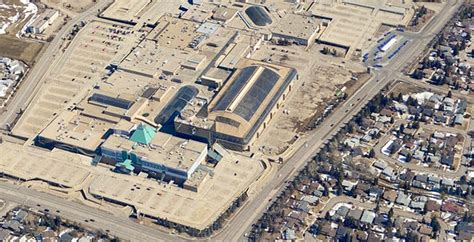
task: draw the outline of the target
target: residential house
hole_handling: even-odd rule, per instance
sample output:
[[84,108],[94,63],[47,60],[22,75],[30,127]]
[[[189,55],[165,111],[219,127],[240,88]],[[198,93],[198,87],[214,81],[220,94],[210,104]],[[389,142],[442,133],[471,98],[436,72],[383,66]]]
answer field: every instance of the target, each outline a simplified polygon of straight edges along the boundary
[[336,239],[340,240],[338,241],[343,241],[350,237],[351,234],[353,230],[354,229],[343,226],[339,226],[336,232]]
[[439,177],[435,176],[431,175],[433,176],[429,176],[428,179],[428,183],[433,184],[440,184],[441,179]]
[[297,238],[296,235],[295,231],[293,229],[287,228],[287,230],[286,228],[282,234],[282,238],[285,240],[293,240]]
[[8,220],[2,224],[2,228],[4,229],[8,229],[17,234],[21,232],[22,228],[22,226],[20,222],[16,220]]
[[450,187],[454,186],[454,181],[451,179],[447,178],[443,178],[441,181],[441,185]]
[[365,231],[357,230],[353,232],[351,236],[351,241],[367,241],[368,235],[369,234]]
[[401,191],[399,192],[398,193],[397,198],[395,202],[396,203],[402,205],[407,206],[409,205],[411,200],[409,196],[410,195],[407,195]]
[[411,201],[409,207],[413,209],[418,212],[424,211],[425,207],[426,202],[422,201]]
[[464,208],[457,204],[451,201],[446,201],[442,204],[441,209],[441,211],[446,212],[462,215],[461,214],[465,213],[464,212]]
[[374,199],[376,200],[380,198],[381,197],[383,193],[383,189],[379,188],[381,187],[376,186],[372,186],[369,191],[369,196]]
[[324,223],[320,228],[320,234],[327,236],[331,238],[335,238],[336,234],[336,228],[331,225],[331,223],[327,222],[328,223]]
[[428,212],[435,212],[440,210],[441,206],[439,203],[433,200],[428,200],[425,204],[425,211]]
[[304,201],[300,201],[297,209],[303,212],[308,213],[310,209],[309,207],[309,203],[308,202],[303,200]]
[[361,217],[360,221],[363,223],[368,224],[372,224],[372,223],[374,220],[376,216],[377,215],[373,212],[368,210],[364,210]]
[[367,242],[381,242],[382,240],[382,236],[380,234],[373,232],[369,232],[368,239],[367,237]]
[[431,236],[433,231],[433,228],[427,225],[422,224],[422,226],[421,224],[418,230],[419,233],[423,235]]
[[383,199],[384,199],[391,203],[395,202],[395,201],[397,198],[397,192],[393,190],[388,190],[386,191],[385,191],[383,195]]
[[6,229],[0,228],[0,241],[10,241],[13,236],[12,236],[10,231]]
[[383,170],[387,167],[387,164],[381,161],[375,161],[373,164],[374,167],[378,169]]
[[362,215],[363,211],[363,210],[356,208],[351,210],[350,210],[348,214],[347,213],[347,217],[348,217],[354,220],[359,221]]
[[392,167],[388,167],[388,166],[382,171],[382,175],[386,177],[388,180],[393,181],[397,178],[396,177],[394,169]]

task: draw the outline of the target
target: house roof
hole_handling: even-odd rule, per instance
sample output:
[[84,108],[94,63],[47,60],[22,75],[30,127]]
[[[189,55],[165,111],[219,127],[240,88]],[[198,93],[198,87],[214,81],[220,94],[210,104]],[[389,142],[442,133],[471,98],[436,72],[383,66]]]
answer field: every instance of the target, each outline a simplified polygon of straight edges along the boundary
[[336,238],[340,239],[344,239],[346,236],[347,235],[352,233],[352,229],[344,226],[339,226],[339,228],[337,230],[336,234]]
[[7,241],[7,240],[10,236],[11,235],[10,231],[9,231],[5,229],[0,228],[0,241]]
[[62,242],[69,242],[73,241],[74,237],[68,232],[69,233],[65,233],[60,236],[59,241]]
[[352,234],[354,239],[354,237],[357,239],[361,241],[363,241],[367,240],[368,234],[367,232],[359,230],[357,230]]
[[370,232],[367,240],[369,242],[377,242],[382,241],[381,236],[373,232]]
[[411,201],[410,206],[410,208],[423,210],[425,206],[425,202],[419,201]]
[[385,169],[387,166],[387,164],[383,162],[379,161],[375,161],[373,164],[374,167],[381,169]]
[[331,226],[331,223],[326,223],[322,225],[320,231],[321,234],[334,238],[336,234],[336,229]]
[[372,223],[375,218],[376,214],[373,212],[368,210],[364,210],[364,211],[360,220],[361,222],[365,223],[372,224]]
[[372,186],[370,189],[369,193],[372,194],[376,195],[377,197],[383,194],[383,189],[380,188],[375,186]]
[[341,216],[344,217],[349,213],[349,208],[345,206],[341,206],[337,209],[336,213]]
[[384,191],[383,197],[384,199],[392,202],[396,200],[397,196],[397,193],[393,190],[389,190],[385,192]]
[[292,229],[288,228],[284,231],[283,236],[283,238],[286,240],[292,240],[296,238],[295,231]]
[[305,212],[308,212],[309,210],[308,204],[309,205],[307,201],[300,201],[298,208],[299,209]]
[[415,178],[417,181],[423,182],[427,182],[428,180],[428,176],[426,175],[416,175]]
[[474,223],[472,222],[470,223],[466,222],[462,221],[464,222],[459,222],[456,226],[456,230],[460,232],[463,231],[470,233],[474,233]]
[[363,211],[360,209],[354,209],[350,211],[349,212],[347,216],[354,219],[359,220],[361,218],[362,214]]
[[432,200],[428,200],[425,205],[426,210],[427,212],[434,211],[439,211],[440,209],[440,203],[439,205],[436,201]]
[[409,205],[410,201],[410,200],[409,196],[403,193],[404,192],[399,192],[396,200],[396,203],[401,204],[406,206]]
[[448,202],[444,202],[441,207],[441,210],[445,212],[449,212],[453,213],[462,214],[464,211],[464,209],[458,205],[450,201],[446,201]]
[[418,231],[422,234],[427,235],[431,235],[432,231],[433,231],[432,227],[428,226],[423,224],[423,225],[420,226]]
[[21,223],[16,220],[10,220],[8,221],[4,223],[3,223],[2,227],[5,229],[9,229],[15,232],[19,232],[21,228]]
[[24,220],[28,215],[28,212],[23,210],[19,210],[15,215],[15,218],[14,219],[20,222]]
[[319,198],[316,196],[310,195],[307,195],[303,196],[302,200],[307,202],[311,204],[313,204],[319,201]]

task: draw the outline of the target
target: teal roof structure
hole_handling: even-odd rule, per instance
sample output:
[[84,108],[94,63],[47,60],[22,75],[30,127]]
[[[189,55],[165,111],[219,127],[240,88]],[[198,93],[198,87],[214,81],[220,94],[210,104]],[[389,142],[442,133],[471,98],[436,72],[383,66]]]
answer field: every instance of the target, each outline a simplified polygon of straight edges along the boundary
[[152,127],[141,123],[133,133],[130,139],[130,140],[135,142],[138,143],[147,145],[148,144],[151,142],[156,134],[156,130]]
[[136,168],[132,165],[132,161],[129,159],[127,159],[122,162],[117,163],[116,166],[116,167],[120,168],[124,168],[128,170],[128,171],[132,171]]
[[221,155],[217,152],[211,149],[208,152],[208,156],[218,162],[220,162],[220,160],[224,157]]

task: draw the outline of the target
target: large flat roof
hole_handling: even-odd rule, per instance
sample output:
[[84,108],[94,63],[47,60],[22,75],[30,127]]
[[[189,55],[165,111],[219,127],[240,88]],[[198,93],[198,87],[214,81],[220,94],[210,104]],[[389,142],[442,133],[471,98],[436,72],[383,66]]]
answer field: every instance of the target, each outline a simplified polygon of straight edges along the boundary
[[177,43],[175,42],[170,42],[170,45],[162,45],[159,43],[150,39],[146,39],[137,46],[119,65],[119,70],[120,70],[150,78],[159,78],[162,73],[175,75],[181,71],[180,68],[185,67],[189,69],[199,69],[206,60],[205,56],[195,52],[190,51],[190,49],[182,50],[176,49],[169,46]]
[[156,180],[146,179],[139,176],[133,176],[118,174],[106,174],[96,177],[90,186],[89,192],[94,195],[123,204],[128,204],[135,207],[142,213],[150,216],[157,217],[198,229],[204,229],[211,225],[232,203],[261,173],[263,169],[260,163],[246,157],[230,155],[223,158],[213,170],[214,175],[208,177],[200,187],[198,192],[183,189],[173,185],[159,185]]
[[113,124],[102,120],[98,120],[87,116],[80,115],[79,112],[67,111],[62,113],[47,126],[39,135],[38,141],[46,139],[60,143],[73,148],[77,147],[86,151],[95,151],[102,141],[102,137],[105,132],[104,129],[108,130]]
[[214,10],[214,12],[212,18],[216,20],[225,22],[229,21],[235,17],[238,11],[237,9],[228,7],[219,7]]
[[[49,144],[58,147],[63,147],[67,149],[71,149],[79,148],[87,152],[95,151],[103,141],[104,134],[110,129],[121,123],[122,127],[129,127],[133,126],[133,120],[148,103],[148,99],[141,98],[137,98],[133,95],[125,93],[121,95],[114,93],[101,90],[95,90],[77,104],[73,109],[62,112],[43,129],[38,136],[37,141],[40,144],[49,146]],[[52,141],[58,144],[51,144]],[[124,125],[125,121],[129,125]]]
[[148,39],[156,41],[159,46],[169,47],[167,48],[182,50],[189,49],[189,45],[193,39],[201,34],[196,31],[200,24],[199,23],[188,20],[166,16],[164,16],[158,20],[158,24],[150,33],[147,37]]
[[313,35],[319,31],[320,26],[322,22],[322,19],[311,16],[309,16],[298,14],[289,13],[284,16],[277,24],[271,27],[272,33],[282,35],[295,37],[303,39],[310,39]]
[[51,152],[35,148],[23,146],[3,141],[0,145],[2,152],[2,159],[0,159],[0,169],[2,173],[25,180],[30,180],[37,179],[55,183],[61,186],[71,188],[76,188],[92,173],[83,164],[90,164],[92,158],[73,153],[57,150]]
[[[310,10],[312,14],[321,17],[331,19],[330,23],[319,38],[321,42],[352,49],[362,49],[368,44],[368,40],[374,36],[381,24],[392,25],[390,26],[406,25],[411,18],[412,9],[409,3],[403,7],[389,6],[391,4],[382,2],[369,0],[362,0],[358,1],[350,0],[345,0],[341,2],[330,0],[325,3],[317,2],[313,4]],[[403,8],[405,13],[401,14]]]
[[110,136],[101,147],[113,150],[124,150],[132,152],[141,157],[145,157],[148,161],[162,164],[168,167],[175,168],[186,171],[197,161],[203,150],[207,149],[207,144],[174,136],[162,132],[158,132],[148,145],[141,145],[120,136],[114,135]]
[[140,18],[148,9],[152,3],[152,0],[135,0],[131,1],[123,0],[116,0],[113,4],[108,7],[100,16],[107,18],[114,19],[127,22],[136,23]]
[[[126,175],[110,172],[109,168],[101,166],[90,166],[92,158],[73,153],[57,150],[49,151],[28,146],[16,144],[5,141],[0,144],[3,157],[0,161],[1,172],[9,176],[19,178],[23,180],[41,180],[57,184],[56,190],[63,189],[68,192],[70,187],[75,191],[83,189],[87,193],[106,198],[106,201],[113,201],[133,206],[142,213],[199,229],[203,229],[211,225],[221,214],[227,210],[237,197],[241,194],[260,176],[263,171],[262,165],[254,160],[247,157],[230,154],[222,159],[215,168],[209,168],[214,175],[207,177],[197,192],[181,188],[175,185],[160,184],[156,180],[144,178],[143,176]],[[107,205],[101,208],[107,210]]]
[[233,43],[227,48],[225,53],[222,55],[225,56],[219,64],[220,69],[221,68],[228,69],[234,69],[240,60],[246,55],[250,52],[250,47],[248,43],[243,42],[239,42],[237,43]]

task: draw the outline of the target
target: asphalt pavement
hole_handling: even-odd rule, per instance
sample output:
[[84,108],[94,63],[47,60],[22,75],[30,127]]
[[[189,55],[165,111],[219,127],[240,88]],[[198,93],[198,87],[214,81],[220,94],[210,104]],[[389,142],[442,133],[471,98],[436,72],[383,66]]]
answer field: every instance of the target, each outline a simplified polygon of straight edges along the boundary
[[423,30],[416,34],[414,39],[408,43],[390,63],[382,69],[375,71],[375,76],[371,79],[353,95],[340,107],[334,111],[332,115],[327,118],[320,127],[307,137],[307,146],[302,146],[295,152],[294,156],[287,160],[278,173],[281,174],[273,178],[266,187],[243,208],[234,218],[229,225],[211,239],[234,241],[246,241],[244,235],[250,232],[251,226],[257,219],[261,217],[269,205],[269,201],[274,194],[279,194],[285,187],[281,185],[287,180],[292,180],[293,178],[313,155],[317,153],[325,142],[331,138],[364,107],[366,103],[374,97],[384,87],[389,83],[393,81],[396,74],[400,72],[404,66],[418,56],[432,39],[424,36],[434,36],[442,29],[444,25],[461,5],[463,1],[458,1],[454,4],[448,3],[445,9],[438,14]]
[[50,213],[59,215],[82,224],[84,226],[94,228],[98,228],[124,239],[135,241],[175,241],[176,237],[171,234],[134,222],[126,217],[118,217],[108,212],[62,198],[46,193],[4,182],[0,183],[0,196],[3,200],[30,207],[34,209],[41,210],[47,209]]
[[[274,178],[256,196],[251,198],[226,226],[212,237],[205,240],[230,241],[243,241],[247,239],[243,235],[250,230],[251,226],[265,211],[271,199],[283,189],[286,180],[291,180],[312,156],[317,153],[324,143],[331,138],[364,107],[366,103],[378,93],[387,84],[392,81],[396,73],[400,72],[401,68],[424,49],[431,38],[422,38],[438,32],[443,25],[454,13],[455,7],[460,7],[459,3],[447,8],[434,18],[414,40],[409,42],[405,48],[385,67],[375,72],[375,76],[329,116],[314,132],[307,137],[306,145],[301,146],[290,159],[286,161]],[[50,207],[54,210],[59,210],[61,214],[67,218],[78,221],[92,218],[96,221],[91,226],[106,229],[117,236],[136,241],[154,241],[158,240],[175,241],[179,238],[163,231],[135,223],[127,218],[121,218],[93,208],[49,194],[9,184],[0,185],[0,194],[5,200],[33,206],[37,205]],[[64,27],[50,45],[24,82],[22,89],[31,89],[18,93],[10,104],[12,108],[0,116],[0,123],[4,124],[11,121],[21,107],[29,101],[37,89],[38,84],[48,69],[50,63],[61,42],[60,37],[68,33],[73,24],[81,21],[94,13],[107,2],[101,2],[93,8],[75,18]]]
[[20,109],[25,110],[45,80],[44,78],[52,66],[51,64],[60,52],[60,48],[64,40],[71,31],[74,25],[79,23],[96,14],[97,12],[105,7],[113,1],[110,0],[100,1],[89,9],[83,12],[67,22],[56,35],[56,37],[46,46],[46,50],[41,55],[31,70],[22,82],[19,89],[11,98],[4,113],[0,113],[0,129],[6,129],[6,125],[12,123],[17,117]]

